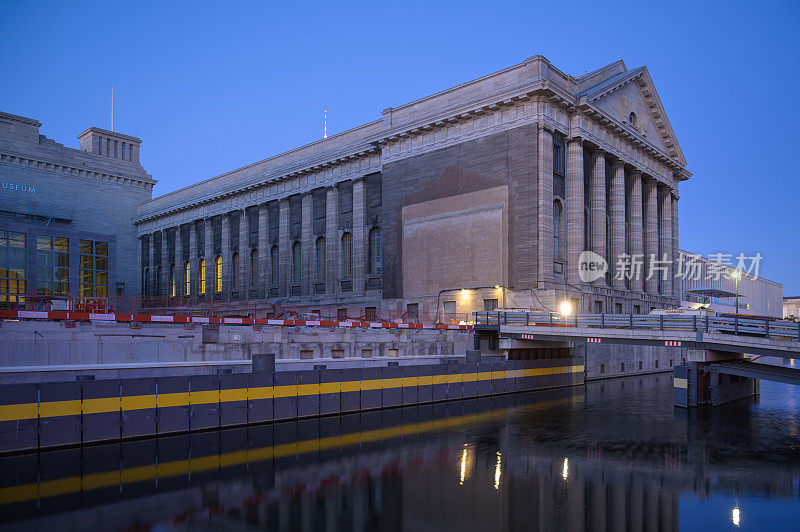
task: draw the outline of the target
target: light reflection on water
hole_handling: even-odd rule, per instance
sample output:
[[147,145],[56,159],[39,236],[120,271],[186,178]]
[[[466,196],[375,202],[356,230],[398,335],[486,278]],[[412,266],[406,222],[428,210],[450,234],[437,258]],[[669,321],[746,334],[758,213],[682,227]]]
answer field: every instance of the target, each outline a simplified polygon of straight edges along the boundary
[[[28,456],[5,460],[0,466],[6,476],[25,467],[38,467],[42,479],[65,479],[62,494],[0,506],[7,527],[29,531],[53,529],[250,530],[594,530],[765,530],[794,527],[800,520],[798,390],[790,386],[763,382],[759,401],[743,401],[709,410],[680,410],[672,407],[672,374],[589,382],[584,388],[571,388],[264,426],[43,454],[37,460],[20,465]],[[114,464],[123,470],[120,485],[91,486],[113,472]],[[70,475],[76,460],[85,476]],[[158,455],[159,469],[151,467]]]

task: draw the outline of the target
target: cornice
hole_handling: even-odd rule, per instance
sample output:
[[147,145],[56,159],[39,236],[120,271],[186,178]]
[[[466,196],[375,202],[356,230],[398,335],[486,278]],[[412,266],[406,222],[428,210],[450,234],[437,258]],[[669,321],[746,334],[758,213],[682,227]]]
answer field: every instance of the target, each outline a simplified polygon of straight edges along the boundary
[[90,170],[72,165],[56,163],[39,158],[22,156],[3,150],[0,154],[0,163],[30,168],[59,175],[66,174],[73,177],[78,177],[95,180],[100,182],[135,187],[151,191],[156,181],[143,177],[138,177]]

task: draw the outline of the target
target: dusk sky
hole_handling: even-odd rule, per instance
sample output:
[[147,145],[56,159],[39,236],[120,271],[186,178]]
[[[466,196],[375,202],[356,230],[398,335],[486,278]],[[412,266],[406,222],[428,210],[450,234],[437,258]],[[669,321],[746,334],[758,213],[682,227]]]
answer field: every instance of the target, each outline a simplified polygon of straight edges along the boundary
[[76,135],[91,125],[110,129],[110,86],[115,90],[115,130],[142,138],[141,164],[157,181],[156,196],[316,140],[322,137],[323,109],[327,109],[329,134],[378,119],[382,109],[402,104],[504,68],[540,53],[568,74],[578,75],[622,58],[629,68],[647,65],[694,177],[680,186],[680,247],[698,253],[763,254],[761,275],[784,284],[784,295],[800,295],[800,179],[798,175],[800,110],[793,100],[800,83],[800,6],[797,2],[640,2],[624,3],[482,2],[256,3],[234,2],[28,2],[5,0],[0,5],[0,66],[0,110],[41,120],[41,133],[67,146],[77,147]]

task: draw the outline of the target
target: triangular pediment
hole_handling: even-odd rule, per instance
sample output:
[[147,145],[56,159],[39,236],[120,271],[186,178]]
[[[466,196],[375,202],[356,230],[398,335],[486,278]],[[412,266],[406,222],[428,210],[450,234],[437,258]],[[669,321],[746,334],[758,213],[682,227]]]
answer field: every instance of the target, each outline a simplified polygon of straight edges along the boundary
[[[683,166],[686,164],[683,154],[646,67],[642,67],[617,74],[592,87],[585,89],[578,97],[616,122],[620,123],[627,131],[656,148]],[[633,114],[634,122],[630,122]]]

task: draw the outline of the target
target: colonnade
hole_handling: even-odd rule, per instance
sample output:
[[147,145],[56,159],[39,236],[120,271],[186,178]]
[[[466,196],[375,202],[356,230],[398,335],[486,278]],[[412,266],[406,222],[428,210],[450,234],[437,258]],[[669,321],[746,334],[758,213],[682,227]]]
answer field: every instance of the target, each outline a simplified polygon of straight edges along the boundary
[[[677,220],[678,198],[674,186],[646,173],[641,169],[580,138],[566,139],[566,198],[560,198],[554,195],[552,186],[539,186],[539,236],[542,242],[552,242],[554,231],[562,231],[566,239],[566,264],[549,268],[550,259],[557,263],[559,258],[543,252],[540,243],[540,288],[558,283],[558,273],[564,271],[565,281],[575,288],[597,287],[611,289],[610,295],[636,294],[676,298],[673,259],[677,258]],[[587,284],[581,279],[579,259],[584,250],[592,251],[607,261],[610,273]],[[540,127],[539,145],[546,167],[540,167],[540,177],[553,175],[553,160],[547,157],[554,141],[553,132]],[[553,219],[560,211],[552,202],[565,202],[565,220]],[[559,229],[560,222],[565,224],[565,229]],[[617,275],[621,268],[626,275]]]
[[[352,187],[352,204],[343,208],[339,197],[342,183],[306,191],[295,195],[186,220],[176,225],[163,226],[139,235],[149,243],[142,247],[141,265],[147,295],[202,298],[222,301],[316,296],[326,298],[341,295],[363,295],[369,287],[380,283],[367,283],[368,277],[379,277],[380,272],[368,272],[367,256],[373,231],[379,227],[368,226],[365,214],[365,181],[360,178],[345,183]],[[320,202],[324,197],[324,206],[316,206],[324,216],[314,216],[315,190]],[[156,240],[160,240],[160,258],[156,252]]]

